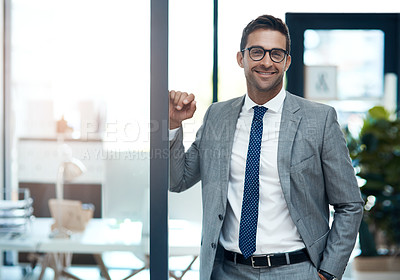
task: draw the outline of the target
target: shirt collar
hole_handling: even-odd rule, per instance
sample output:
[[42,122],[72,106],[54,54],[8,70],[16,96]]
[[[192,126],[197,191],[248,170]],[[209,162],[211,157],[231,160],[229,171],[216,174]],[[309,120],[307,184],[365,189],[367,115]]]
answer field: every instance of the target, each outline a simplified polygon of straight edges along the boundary
[[[265,106],[264,107],[268,108],[268,112],[271,112],[278,113],[282,111],[283,103],[286,96],[286,92],[283,87],[282,87],[281,91],[273,98],[261,106]],[[244,110],[248,112],[251,111],[254,106],[259,106],[261,105],[256,104],[253,100],[252,101],[248,94],[246,94],[245,101],[243,107]]]

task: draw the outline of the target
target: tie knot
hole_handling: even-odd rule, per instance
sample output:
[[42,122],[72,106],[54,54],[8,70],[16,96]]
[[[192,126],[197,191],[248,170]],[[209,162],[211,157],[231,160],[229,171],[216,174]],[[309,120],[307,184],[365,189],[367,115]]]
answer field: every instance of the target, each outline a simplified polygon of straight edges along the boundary
[[254,111],[254,119],[261,121],[262,120],[264,115],[268,109],[268,108],[261,106],[255,106],[253,107]]

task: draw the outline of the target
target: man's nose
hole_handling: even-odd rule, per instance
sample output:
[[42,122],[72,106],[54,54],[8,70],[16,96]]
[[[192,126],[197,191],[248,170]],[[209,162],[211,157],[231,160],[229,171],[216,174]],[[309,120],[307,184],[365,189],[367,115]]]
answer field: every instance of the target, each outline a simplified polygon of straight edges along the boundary
[[264,57],[263,58],[260,62],[261,63],[264,65],[269,66],[273,65],[273,61],[271,60],[269,52],[266,52]]

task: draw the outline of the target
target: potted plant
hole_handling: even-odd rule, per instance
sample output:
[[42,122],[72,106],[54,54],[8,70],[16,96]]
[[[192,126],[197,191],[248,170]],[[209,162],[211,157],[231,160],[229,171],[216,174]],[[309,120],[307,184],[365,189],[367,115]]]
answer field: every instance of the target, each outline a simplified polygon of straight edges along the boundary
[[[355,258],[354,267],[356,271],[393,271],[395,279],[400,279],[400,120],[391,114],[381,106],[376,106],[369,110],[365,117],[363,125],[359,135],[354,136],[346,130],[348,147],[359,177],[365,180],[365,184],[360,189],[365,202],[363,222],[360,227],[359,236],[361,253],[359,257]],[[391,278],[383,278],[378,279],[393,279]]]

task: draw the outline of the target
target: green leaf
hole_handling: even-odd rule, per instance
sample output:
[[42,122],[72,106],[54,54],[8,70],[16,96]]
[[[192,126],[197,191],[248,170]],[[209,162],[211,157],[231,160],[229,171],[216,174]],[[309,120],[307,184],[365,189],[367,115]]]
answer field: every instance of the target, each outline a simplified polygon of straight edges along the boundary
[[372,108],[368,111],[369,116],[376,120],[383,119],[388,120],[390,115],[390,114],[384,107],[380,106],[376,106]]

